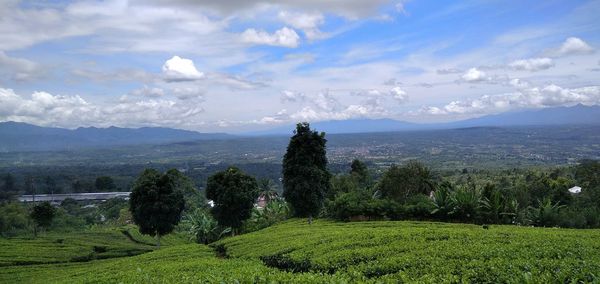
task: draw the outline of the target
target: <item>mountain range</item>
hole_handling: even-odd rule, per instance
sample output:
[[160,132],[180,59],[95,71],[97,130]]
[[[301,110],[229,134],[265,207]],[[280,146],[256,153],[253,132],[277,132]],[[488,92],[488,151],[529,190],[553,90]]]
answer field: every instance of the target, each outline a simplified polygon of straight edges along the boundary
[[[352,133],[387,132],[398,131],[449,129],[473,127],[503,126],[501,127],[520,126],[572,125],[600,125],[600,106],[585,106],[580,104],[569,107],[560,107],[530,110],[524,110],[491,115],[470,119],[445,123],[413,123],[389,119],[356,119],[348,120],[326,121],[311,123],[311,128],[331,134]],[[289,135],[295,127],[292,125],[287,125],[264,131],[248,133],[250,135]]]
[[46,127],[42,127],[20,122],[0,122],[0,152],[33,151],[65,150],[81,148],[97,147],[118,146],[145,144],[162,144],[195,140],[220,139],[227,139],[235,136],[222,133],[201,133],[193,131],[157,127],[127,128],[112,127],[104,128],[88,127],[84,128],[70,129]]
[[[118,146],[144,144],[163,144],[199,140],[231,139],[239,136],[222,133],[201,133],[193,131],[155,127],[131,128],[120,128],[116,127],[100,128],[94,127],[71,129],[43,127],[17,122],[0,122],[0,152],[64,150],[80,148]],[[578,105],[570,107],[560,107],[537,110],[526,110],[515,112],[510,112],[454,122],[426,124],[413,123],[389,119],[359,119],[315,122],[311,124],[311,128],[331,134],[383,132],[402,131],[448,129],[492,126],[497,127],[549,125],[600,125],[600,106],[591,106]],[[279,135],[291,135],[295,125],[286,125],[264,131],[258,131],[244,134],[244,136]]]

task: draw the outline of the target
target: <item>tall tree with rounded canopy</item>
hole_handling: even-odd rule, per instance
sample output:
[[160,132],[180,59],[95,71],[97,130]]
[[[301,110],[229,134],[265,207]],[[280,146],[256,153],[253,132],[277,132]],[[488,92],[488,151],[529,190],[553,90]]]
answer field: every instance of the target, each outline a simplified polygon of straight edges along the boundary
[[206,190],[206,197],[214,202],[214,206],[212,209],[212,213],[221,226],[232,227],[232,233],[235,234],[236,230],[242,226],[243,221],[249,218],[254,204],[259,194],[259,190],[257,182],[255,178],[246,174],[236,167],[229,167],[228,169],[216,173],[208,178]]
[[330,191],[330,179],[331,175],[327,169],[326,146],[325,132],[320,133],[311,130],[309,124],[305,122],[297,124],[294,134],[291,138],[283,159],[283,176],[284,196],[287,202],[291,205],[294,215],[298,217],[308,217],[309,224],[312,223],[312,217],[318,215],[323,204],[325,193]]
[[48,228],[51,224],[56,212],[55,208],[47,201],[34,206],[31,211],[30,216],[34,222],[34,237],[37,237],[37,228],[39,227],[44,228]]
[[183,194],[175,188],[175,184],[170,175],[161,173],[153,169],[147,169],[137,178],[130,195],[129,205],[134,223],[138,225],[140,233],[157,237],[157,247],[160,247],[160,237],[171,232],[181,219],[182,212],[185,204]]

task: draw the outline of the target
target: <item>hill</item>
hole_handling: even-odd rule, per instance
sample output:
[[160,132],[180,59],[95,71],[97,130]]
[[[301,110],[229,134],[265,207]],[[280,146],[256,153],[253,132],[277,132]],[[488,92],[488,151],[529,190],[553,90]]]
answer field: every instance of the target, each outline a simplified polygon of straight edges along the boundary
[[183,282],[220,283],[275,283],[279,282],[324,283],[389,283],[408,282],[431,283],[451,282],[478,283],[561,283],[594,282],[599,281],[600,257],[595,248],[600,245],[600,230],[577,230],[507,226],[491,226],[488,230],[476,225],[424,222],[390,221],[343,223],[318,220],[312,225],[307,225],[305,220],[292,220],[260,231],[225,239],[209,246],[191,244],[175,246],[136,256],[76,263],[16,266],[7,266],[0,270],[0,283],[55,283],[64,282],[87,283],[179,283]]
[[[600,125],[600,106],[585,106],[580,104],[572,107],[561,107],[541,109],[532,109],[509,112],[493,115],[489,115],[471,119],[445,123],[413,123],[389,119],[361,119],[343,120],[323,121],[311,123],[312,128],[330,134],[355,133],[366,133],[423,130],[453,129],[458,128],[473,127],[496,126],[506,127],[515,126],[584,125]],[[289,135],[295,127],[292,124],[267,130],[248,133],[250,135]]]
[[191,131],[167,128],[154,127],[132,128],[120,128],[116,127],[100,128],[93,127],[83,128],[78,128],[73,130],[60,128],[42,127],[24,123],[14,122],[0,122],[0,152],[35,151],[69,150],[72,149],[98,147],[151,144],[159,144],[198,140],[227,139],[233,136],[221,133],[202,133]]

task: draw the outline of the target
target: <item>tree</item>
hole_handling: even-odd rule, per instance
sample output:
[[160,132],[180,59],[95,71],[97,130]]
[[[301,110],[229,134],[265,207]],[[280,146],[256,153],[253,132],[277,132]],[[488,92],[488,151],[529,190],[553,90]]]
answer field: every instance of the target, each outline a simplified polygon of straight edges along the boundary
[[242,172],[241,170],[235,167],[229,167],[228,169],[216,173],[208,178],[206,189],[206,197],[214,202],[214,206],[212,209],[212,213],[220,225],[227,227],[232,227],[232,233],[235,234],[237,229],[241,227],[244,221],[250,217],[252,209],[259,193],[258,185],[255,178]]
[[259,192],[259,196],[260,196],[264,197],[265,201],[267,204],[272,200],[277,199],[278,195],[275,184],[271,179],[266,178],[262,178],[258,180]]
[[4,202],[7,202],[13,200],[16,194],[17,189],[16,191],[15,181],[14,177],[9,173],[8,173],[2,178],[3,182],[2,186],[0,189],[0,204]]
[[95,183],[95,187],[98,192],[107,192],[114,191],[116,188],[114,181],[111,177],[107,176],[101,176],[96,178]]
[[351,170],[350,172],[351,176],[355,178],[361,186],[366,186],[369,181],[370,181],[370,177],[368,169],[366,165],[361,161],[357,159],[354,159],[351,164]]
[[294,134],[291,138],[285,155],[283,161],[283,174],[284,196],[286,200],[291,206],[294,216],[301,217],[308,217],[309,224],[312,223],[312,217],[318,214],[322,208],[325,194],[330,191],[330,179],[331,175],[327,169],[326,145],[325,132],[319,133],[311,130],[309,124],[305,122],[297,124]]
[[146,169],[138,178],[135,182],[130,196],[129,205],[129,209],[132,215],[134,223],[138,225],[140,233],[157,237],[157,247],[160,247],[160,237],[171,232],[180,220],[185,203],[182,193],[175,189],[175,185],[169,174],[163,174],[153,169]]
[[171,169],[166,172],[174,183],[176,190],[180,191],[183,195],[185,202],[185,212],[193,212],[195,209],[205,207],[206,205],[206,201],[203,194],[198,190],[191,179],[176,169]]
[[376,190],[380,192],[384,198],[388,198],[401,203],[405,203],[412,195],[421,194],[429,195],[429,194],[434,188],[434,184],[432,176],[428,168],[422,164],[416,161],[411,161],[406,165],[401,167],[396,165],[394,165],[387,170],[376,186]]
[[34,236],[37,237],[37,227],[45,228],[49,227],[55,215],[56,211],[54,207],[48,202],[43,202],[34,206],[31,211],[30,216],[34,222]]

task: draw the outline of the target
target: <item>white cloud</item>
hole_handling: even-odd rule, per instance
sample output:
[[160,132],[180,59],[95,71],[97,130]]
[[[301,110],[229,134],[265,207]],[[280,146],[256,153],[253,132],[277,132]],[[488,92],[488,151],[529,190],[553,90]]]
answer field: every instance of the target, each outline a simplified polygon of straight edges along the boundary
[[462,100],[453,101],[442,107],[437,107],[431,106],[422,108],[420,112],[432,115],[478,115],[498,113],[518,109],[568,106],[576,104],[593,105],[600,104],[600,86],[590,86],[578,88],[565,88],[552,84],[541,87],[528,87],[521,81],[512,79],[511,83],[521,89],[516,92],[496,95],[485,95],[476,99],[460,101]]
[[11,57],[0,51],[0,74],[3,74],[3,77],[7,78],[11,78],[17,81],[26,81],[40,76],[43,72],[40,66],[36,63],[27,59]]
[[265,45],[278,46],[293,48],[297,47],[299,42],[299,36],[294,30],[287,27],[283,27],[272,34],[262,30],[258,30],[251,28],[244,31],[241,35],[242,41],[248,43]]
[[197,99],[202,100],[205,92],[199,88],[197,87],[176,87],[178,88],[173,88],[171,91],[178,99],[183,100]]
[[486,77],[486,73],[476,68],[471,68],[469,69],[468,69],[466,73],[465,73],[461,76],[462,80],[466,81],[467,82],[479,82],[489,80],[489,79],[490,78]]
[[204,77],[204,73],[198,71],[195,66],[192,60],[184,58],[177,56],[173,56],[172,58],[166,61],[162,67],[163,72],[167,81],[191,81],[200,79]]
[[305,99],[305,95],[303,93],[289,90],[283,90],[281,93],[281,101],[284,102],[292,102],[301,101]]
[[138,96],[152,97],[156,98],[157,97],[161,97],[165,95],[165,91],[163,89],[155,87],[149,87],[145,84],[142,88],[134,90],[130,93],[131,95]]
[[111,125],[128,127],[151,126],[162,126],[192,128],[203,124],[204,120],[199,116],[205,110],[199,105],[199,101],[191,102],[179,102],[168,99],[133,99],[125,96],[118,101],[105,104],[97,104],[91,103],[78,96],[67,96],[55,95],[45,92],[35,92],[28,98],[18,95],[11,89],[0,88],[0,121],[15,121],[31,123],[39,125],[73,128],[83,126],[111,126]]
[[396,99],[399,103],[404,103],[408,101],[408,95],[404,90],[399,87],[395,87],[390,90],[390,92],[395,100]]
[[324,18],[323,14],[317,12],[309,13],[300,13],[285,11],[279,11],[278,18],[286,24],[291,26],[294,28],[302,30],[305,35],[307,39],[311,40],[322,39],[328,36],[319,29],[319,26],[324,23]]
[[584,41],[579,38],[575,37],[568,37],[558,50],[558,55],[563,55],[582,54],[586,54],[590,53],[594,51],[594,49]]
[[544,57],[546,58],[537,58],[523,59],[514,61],[509,64],[510,67],[517,70],[524,70],[533,72],[548,69],[554,66],[554,63],[551,58]]

